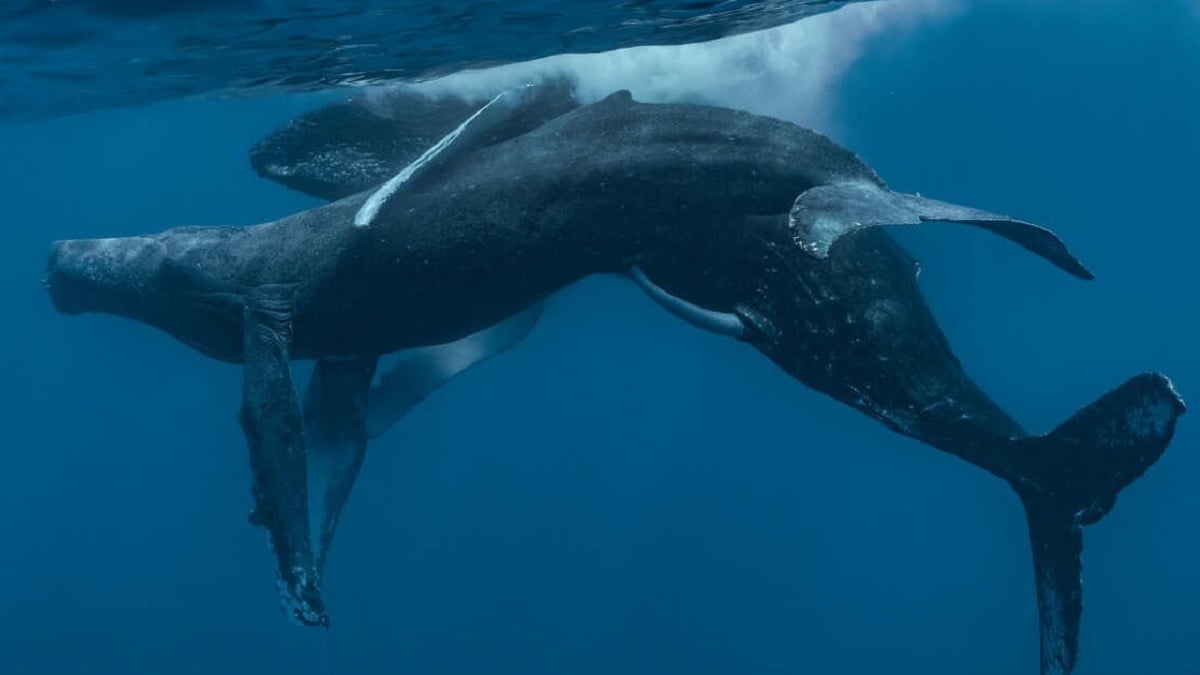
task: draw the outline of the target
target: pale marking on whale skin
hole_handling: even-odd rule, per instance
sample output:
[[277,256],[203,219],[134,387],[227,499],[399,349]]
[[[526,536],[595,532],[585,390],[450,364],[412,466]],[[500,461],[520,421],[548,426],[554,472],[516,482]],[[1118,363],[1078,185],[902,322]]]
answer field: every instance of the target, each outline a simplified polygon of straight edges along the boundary
[[521,92],[509,90],[498,94],[397,174],[385,183],[369,197],[356,214],[354,220],[355,227],[366,227],[372,224],[382,207],[400,187],[453,144],[474,121],[491,108],[504,101],[512,105]]
[[630,274],[636,283],[654,300],[670,312],[700,328],[719,334],[734,337],[741,337],[745,331],[745,327],[739,315],[706,309],[671,294],[652,282],[639,267],[634,266],[630,268]]

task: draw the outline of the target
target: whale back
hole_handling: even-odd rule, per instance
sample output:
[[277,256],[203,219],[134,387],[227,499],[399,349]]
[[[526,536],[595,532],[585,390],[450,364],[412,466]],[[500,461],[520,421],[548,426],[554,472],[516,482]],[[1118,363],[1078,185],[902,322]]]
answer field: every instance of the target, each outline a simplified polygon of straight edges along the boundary
[[[484,105],[491,98],[429,97],[407,87],[377,91],[321,106],[292,120],[256,143],[249,151],[250,163],[260,176],[314,197],[329,200],[340,199],[381,184],[399,172]],[[578,106],[570,85],[557,79],[530,84],[535,94],[524,98],[524,105],[481,139],[480,146],[495,143],[524,133]]]
[[[883,186],[877,174],[856,155],[821,134],[784,121],[725,108],[687,104],[651,104],[634,101],[626,90],[592,104],[581,106],[526,133],[474,151],[426,171],[380,210],[381,221],[399,222],[423,202],[438,201],[437,211],[469,209],[468,220],[521,220],[523,232],[593,223],[597,236],[611,237],[618,226],[662,231],[693,231],[702,222],[730,224],[730,217],[786,212],[799,194],[815,186],[851,180]],[[425,220],[419,228],[439,227],[440,218]]]
[[[685,103],[645,103],[634,100],[630,92],[623,89],[596,103],[581,107],[549,122],[528,134],[542,143],[550,136],[581,148],[598,148],[612,160],[630,167],[653,165],[706,166],[723,165],[731,172],[740,170],[745,178],[766,183],[779,178],[802,189],[824,184],[854,180],[883,185],[876,172],[854,153],[823,134],[787,121],[729,108]],[[800,192],[793,189],[789,199],[794,199]],[[778,213],[786,208],[761,212]]]
[[[624,145],[633,152],[649,152],[654,148],[644,143],[676,143],[677,159],[704,161],[696,152],[750,151],[796,166],[801,163],[810,168],[812,186],[837,179],[860,179],[882,184],[877,175],[858,157],[825,136],[792,123],[725,108],[686,104],[649,104],[634,101],[628,91],[618,91],[597,102],[581,107],[569,83],[559,79],[530,84],[534,94],[514,113],[477,143],[477,149],[503,143],[534,132],[577,135],[576,145],[586,145],[584,138]],[[392,178],[487,104],[490,97],[462,98],[453,97],[429,98],[410,89],[401,88],[329,104],[297,117],[258,142],[249,152],[252,165],[261,176],[315,197],[333,200],[371,189]]]

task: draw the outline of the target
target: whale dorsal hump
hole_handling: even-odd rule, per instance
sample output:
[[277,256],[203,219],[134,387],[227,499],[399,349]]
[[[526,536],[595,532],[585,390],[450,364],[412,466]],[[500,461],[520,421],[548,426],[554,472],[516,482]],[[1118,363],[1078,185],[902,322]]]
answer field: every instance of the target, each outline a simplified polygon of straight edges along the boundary
[[841,237],[864,228],[889,225],[919,224],[928,221],[955,222],[978,226],[1016,243],[1076,277],[1087,279],[1094,278],[1084,265],[1071,254],[1063,242],[1051,231],[1041,226],[980,210],[912,195],[893,192],[873,183],[863,181],[822,185],[803,192],[795,201],[789,215],[789,227],[793,240],[806,252],[818,258],[827,257],[832,247]]
[[631,91],[626,89],[621,89],[610,94],[600,101],[600,103],[611,104],[629,104],[634,102]]

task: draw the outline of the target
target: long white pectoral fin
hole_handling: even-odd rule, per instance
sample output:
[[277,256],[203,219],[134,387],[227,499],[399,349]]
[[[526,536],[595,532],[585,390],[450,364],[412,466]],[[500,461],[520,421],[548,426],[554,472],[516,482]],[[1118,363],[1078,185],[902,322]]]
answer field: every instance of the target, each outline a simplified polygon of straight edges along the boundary
[[488,132],[507,120],[522,104],[527,91],[531,87],[527,86],[500,93],[483,106],[370,195],[355,215],[354,222],[355,227],[366,227],[371,225],[387,202],[404,186],[430,170],[479,147],[485,141]]

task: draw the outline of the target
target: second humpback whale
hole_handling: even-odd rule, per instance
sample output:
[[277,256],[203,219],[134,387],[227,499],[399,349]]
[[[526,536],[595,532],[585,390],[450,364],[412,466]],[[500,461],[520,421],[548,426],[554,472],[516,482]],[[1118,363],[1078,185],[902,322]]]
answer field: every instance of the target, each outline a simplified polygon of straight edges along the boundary
[[[1046,434],[1030,435],[966,376],[919,292],[916,263],[879,226],[941,221],[976,225],[1011,240],[1078,278],[1092,276],[1055,235],[1044,228],[1000,215],[890,190],[867,164],[826,137],[786,122],[716,107],[638,103],[625,91],[583,107],[556,98],[550,112],[539,88],[498,95],[470,114],[382,185],[280,220],[248,227],[183,227],[141,237],[55,242],[45,282],[59,312],[109,312],[155,326],[212,358],[243,364],[244,382],[240,420],[249,446],[254,504],[251,521],[267,529],[277,560],[281,597],[294,618],[309,625],[327,623],[319,592],[326,553],[370,438],[381,433],[446,378],[520,340],[537,321],[539,301],[585,276],[602,273],[628,274],[664,307],[696,325],[749,343],[797,380],[904,434],[977,465],[1011,484],[1026,510],[1033,551],[1044,673],[1070,672],[1076,660],[1081,601],[1082,527],[1103,518],[1120,492],[1158,459],[1169,443],[1185,406],[1165,376],[1138,374]],[[304,397],[292,383],[291,360],[317,361]],[[397,365],[376,378],[378,358],[402,351]]]

